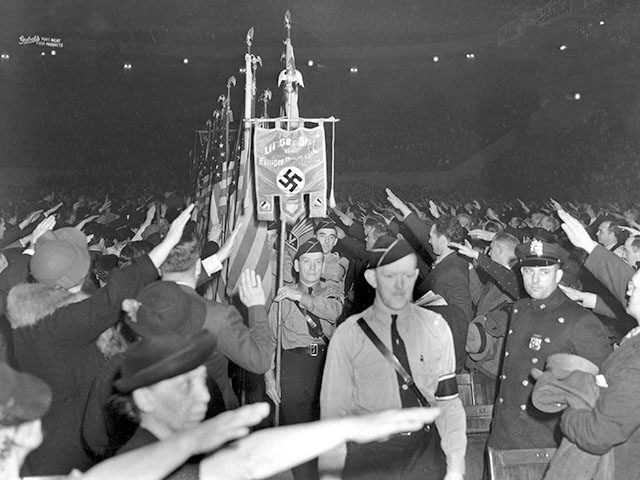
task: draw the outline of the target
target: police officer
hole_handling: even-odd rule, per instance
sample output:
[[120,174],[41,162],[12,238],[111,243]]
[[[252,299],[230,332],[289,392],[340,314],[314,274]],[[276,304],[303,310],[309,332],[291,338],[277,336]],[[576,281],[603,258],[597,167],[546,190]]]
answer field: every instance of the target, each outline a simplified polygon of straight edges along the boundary
[[[335,282],[320,281],[324,263],[323,248],[318,240],[313,238],[301,245],[294,258],[293,267],[298,274],[298,282],[293,285],[286,285],[280,289],[274,301],[279,303],[282,322],[281,391],[276,388],[275,374],[273,369],[265,373],[265,384],[266,392],[273,402],[281,405],[281,424],[286,425],[319,420],[319,400],[322,377],[328,343],[336,327],[336,322],[342,312],[344,297],[341,289],[337,287]],[[317,467],[313,461],[293,469],[295,479],[312,479],[317,477]],[[269,320],[275,336],[277,331],[277,304],[273,303],[269,313]]]
[[535,239],[528,243],[517,245],[516,250],[525,290],[531,298],[519,300],[514,306],[507,335],[498,398],[495,403],[493,423],[487,446],[496,449],[514,449],[553,448],[559,446],[558,415],[540,412],[531,404],[531,396],[533,385],[530,372],[533,367],[543,369],[547,356],[557,353],[570,353],[586,358],[599,366],[611,350],[607,330],[594,315],[568,298],[558,287],[563,275],[562,264],[562,249],[557,245]]

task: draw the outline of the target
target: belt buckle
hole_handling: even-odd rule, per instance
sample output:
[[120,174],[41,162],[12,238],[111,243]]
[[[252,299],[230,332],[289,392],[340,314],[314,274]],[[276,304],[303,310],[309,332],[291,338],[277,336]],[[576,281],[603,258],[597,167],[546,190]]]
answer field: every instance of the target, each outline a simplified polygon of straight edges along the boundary
[[319,348],[318,349],[318,344],[310,344],[309,347],[309,355],[313,357],[314,357],[318,356]]

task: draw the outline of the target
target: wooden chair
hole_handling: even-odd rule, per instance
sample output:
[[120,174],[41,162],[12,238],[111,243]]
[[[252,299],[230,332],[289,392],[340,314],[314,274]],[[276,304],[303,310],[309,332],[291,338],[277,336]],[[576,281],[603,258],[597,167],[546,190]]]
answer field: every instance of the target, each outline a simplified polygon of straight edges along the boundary
[[542,449],[498,450],[492,448],[488,448],[488,455],[490,478],[492,480],[539,480],[543,479],[546,469],[556,450],[552,448]]
[[476,376],[471,372],[456,375],[459,394],[463,404],[467,418],[467,433],[489,433],[493,410],[493,401],[495,394],[495,381],[484,376]]

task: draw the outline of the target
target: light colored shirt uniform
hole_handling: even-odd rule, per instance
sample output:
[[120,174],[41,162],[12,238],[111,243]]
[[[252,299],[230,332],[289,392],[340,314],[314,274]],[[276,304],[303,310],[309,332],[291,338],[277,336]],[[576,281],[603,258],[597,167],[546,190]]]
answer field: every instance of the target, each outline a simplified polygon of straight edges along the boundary
[[320,401],[322,419],[364,414],[389,409],[402,408],[396,371],[382,355],[357,324],[357,320],[362,317],[385,345],[391,350],[391,313],[398,313],[397,326],[400,337],[404,341],[412,377],[420,390],[431,404],[442,409],[442,413],[435,422],[441,437],[441,447],[447,457],[447,471],[464,472],[466,444],[466,416],[458,394],[436,398],[439,383],[455,378],[455,355],[452,334],[445,320],[438,314],[411,304],[399,312],[392,312],[376,298],[375,304],[360,314],[350,317],[336,330],[330,344],[325,365]]
[[[336,328],[336,322],[342,312],[343,304],[343,292],[332,283],[318,282],[312,289],[310,302],[305,295],[299,303],[300,307],[318,316],[324,333],[330,339]],[[292,300],[283,299],[280,303],[282,322],[282,348],[286,350],[301,347],[306,347],[313,343],[324,344],[323,340],[310,335],[304,314]],[[269,312],[269,320],[274,336],[277,328],[278,304],[272,303]],[[302,292],[308,293],[308,288],[298,284],[296,288]]]

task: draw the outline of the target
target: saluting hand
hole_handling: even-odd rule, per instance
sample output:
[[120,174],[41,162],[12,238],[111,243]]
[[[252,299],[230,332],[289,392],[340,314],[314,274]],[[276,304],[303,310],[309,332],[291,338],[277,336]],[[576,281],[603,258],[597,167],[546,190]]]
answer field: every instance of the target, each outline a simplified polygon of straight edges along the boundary
[[561,227],[566,234],[571,243],[576,247],[581,248],[590,253],[594,250],[597,244],[589,235],[589,234],[579,221],[564,210],[558,210],[557,214],[562,221]]
[[266,297],[264,292],[260,275],[256,274],[254,270],[246,269],[241,273],[238,285],[238,289],[241,301],[247,308],[254,306],[261,305],[265,305],[266,301]]

